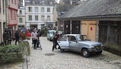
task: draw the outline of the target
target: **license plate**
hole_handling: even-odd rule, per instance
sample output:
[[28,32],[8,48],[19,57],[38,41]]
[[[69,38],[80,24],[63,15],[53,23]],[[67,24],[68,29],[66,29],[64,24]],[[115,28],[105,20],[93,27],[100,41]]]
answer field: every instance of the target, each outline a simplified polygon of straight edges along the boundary
[[97,49],[99,49],[98,45],[96,48]]

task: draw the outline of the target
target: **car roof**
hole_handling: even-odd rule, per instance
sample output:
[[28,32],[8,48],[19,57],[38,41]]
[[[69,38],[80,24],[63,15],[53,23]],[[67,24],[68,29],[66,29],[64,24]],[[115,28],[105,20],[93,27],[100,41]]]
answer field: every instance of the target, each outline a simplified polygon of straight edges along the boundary
[[56,30],[47,30],[50,32],[56,32]]

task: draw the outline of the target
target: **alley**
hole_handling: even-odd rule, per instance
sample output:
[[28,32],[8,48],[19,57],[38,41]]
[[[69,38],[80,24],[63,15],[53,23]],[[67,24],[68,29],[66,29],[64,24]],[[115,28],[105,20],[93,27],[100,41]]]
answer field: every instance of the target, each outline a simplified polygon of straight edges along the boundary
[[[28,64],[29,64],[29,68],[27,69],[81,69],[79,68],[84,69],[121,69],[118,66],[110,63],[107,63],[111,60],[113,60],[117,59],[117,61],[119,57],[113,55],[111,56],[114,56],[113,59],[112,59],[108,57],[106,57],[106,53],[104,56],[104,54],[100,56],[96,56],[88,58],[83,58],[85,57],[80,56],[80,54],[69,52],[60,53],[60,51],[59,50],[55,50],[54,52],[51,51],[52,47],[52,42],[48,41],[46,37],[41,37],[41,44],[43,49],[42,51],[39,49],[36,50],[32,49],[31,48],[31,53],[30,60]],[[105,60],[101,60],[101,58],[103,59]],[[104,61],[107,60],[108,62]]]

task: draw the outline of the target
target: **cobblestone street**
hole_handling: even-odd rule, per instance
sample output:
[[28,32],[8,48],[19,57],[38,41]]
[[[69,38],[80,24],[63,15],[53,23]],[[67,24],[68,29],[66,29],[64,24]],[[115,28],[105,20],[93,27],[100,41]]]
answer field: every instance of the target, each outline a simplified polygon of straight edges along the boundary
[[[70,52],[66,52],[62,53],[61,54],[59,50],[55,50],[53,53],[51,49],[52,49],[52,42],[48,41],[46,37],[41,37],[40,40],[41,38],[41,42],[42,50],[38,48],[39,49],[35,50],[32,48],[32,44],[31,47],[31,54],[28,61],[29,61],[28,64],[28,69],[121,69],[119,65],[118,67],[118,64],[117,64],[113,61],[117,61],[119,62],[120,59],[121,61],[121,57],[114,55],[110,53],[104,51],[102,55],[98,56],[93,56],[89,58],[85,58],[76,53]],[[16,65],[17,64],[13,65],[4,66],[1,68],[0,66],[0,69],[24,69],[22,65],[23,64],[18,64]],[[31,45],[31,40],[30,43]]]
[[[40,49],[36,50],[33,50],[32,48],[31,57],[30,55],[29,69],[81,69],[79,68],[84,69],[121,69],[118,66],[110,64],[109,63],[99,59],[105,55],[100,56],[96,56],[95,58],[95,56],[90,58],[85,58],[81,56],[79,55],[81,54],[78,54],[70,52],[60,53],[60,51],[59,50],[55,50],[53,53],[51,49],[52,49],[52,42],[47,41],[47,40],[44,36],[44,39],[42,36],[41,40],[41,44],[43,49],[42,52]],[[110,59],[109,61],[114,59],[109,58]],[[105,60],[107,60],[106,57]],[[116,59],[118,59],[117,57]]]

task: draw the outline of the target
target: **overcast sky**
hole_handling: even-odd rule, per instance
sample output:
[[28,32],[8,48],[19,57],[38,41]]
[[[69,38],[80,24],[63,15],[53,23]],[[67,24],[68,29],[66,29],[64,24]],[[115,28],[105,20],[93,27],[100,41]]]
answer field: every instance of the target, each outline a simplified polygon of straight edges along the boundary
[[57,2],[58,4],[60,0],[56,0]]

